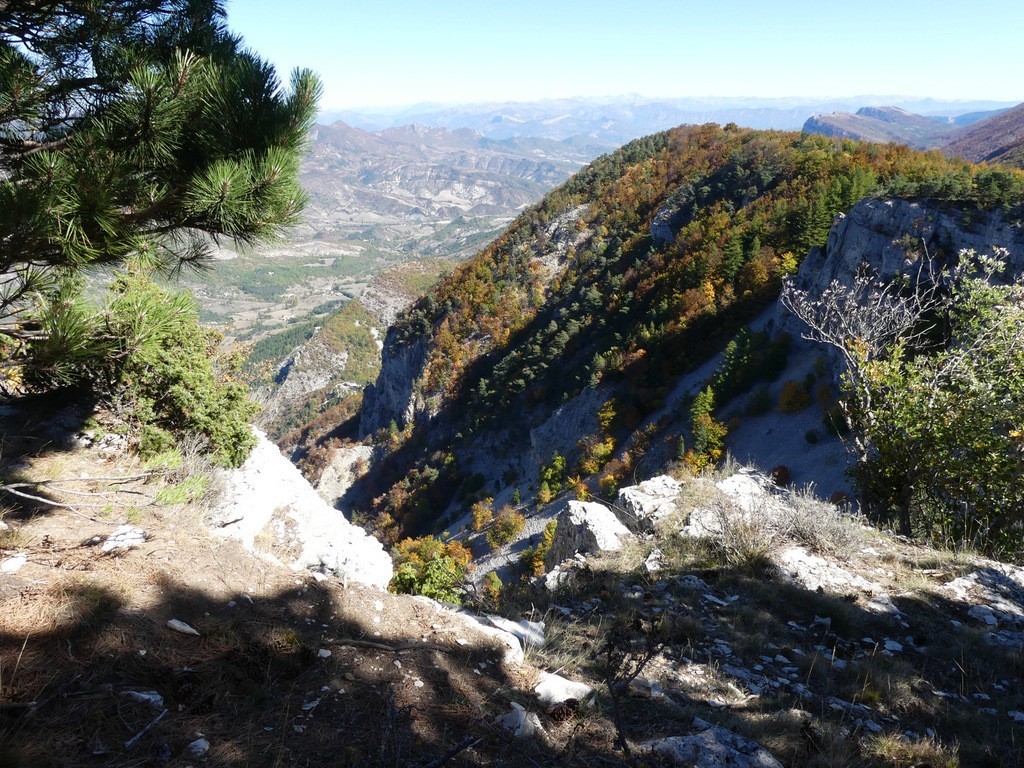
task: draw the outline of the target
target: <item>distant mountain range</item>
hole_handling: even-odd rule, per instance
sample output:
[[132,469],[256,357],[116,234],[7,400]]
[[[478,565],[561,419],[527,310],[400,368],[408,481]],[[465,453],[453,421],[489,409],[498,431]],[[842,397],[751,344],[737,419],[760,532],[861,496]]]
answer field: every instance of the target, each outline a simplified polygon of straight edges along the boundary
[[863,107],[855,113],[842,112],[814,115],[804,123],[803,130],[830,136],[865,140],[875,142],[893,142],[904,143],[917,149],[938,148],[950,157],[958,157],[975,162],[989,162],[1024,167],[1024,103],[1008,109],[966,113],[958,116],[942,117],[921,115],[896,107]]
[[943,152],[977,162],[993,162],[1020,168],[1024,168],[1024,103],[1015,107],[973,124],[967,129],[957,134],[944,147]]
[[609,99],[563,99],[532,102],[450,105],[422,104],[391,110],[335,110],[322,113],[321,122],[344,121],[350,125],[368,130],[380,130],[414,123],[457,130],[467,128],[494,139],[524,136],[617,146],[630,140],[685,123],[692,124],[734,122],[745,127],[788,130],[799,129],[811,115],[840,111],[854,111],[865,105],[892,105],[911,112],[943,118],[1010,107],[1012,102],[978,101],[949,101],[891,96],[863,96],[832,99],[788,98],[720,98],[648,99],[636,95]]

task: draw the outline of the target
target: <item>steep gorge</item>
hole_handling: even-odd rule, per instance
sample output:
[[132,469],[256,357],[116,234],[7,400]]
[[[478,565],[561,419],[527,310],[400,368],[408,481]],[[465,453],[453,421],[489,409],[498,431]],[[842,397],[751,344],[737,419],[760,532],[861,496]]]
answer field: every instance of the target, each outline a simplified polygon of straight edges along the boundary
[[[403,314],[387,333],[381,375],[365,395],[360,432],[381,446],[372,470],[350,489],[344,507],[372,508],[371,518],[384,515],[407,531],[439,529],[457,519],[461,505],[483,493],[504,500],[514,491],[529,499],[540,490],[540,469],[558,452],[567,458],[560,484],[571,479],[597,493],[608,493],[638,470],[663,465],[677,453],[680,437],[692,448],[691,396],[716,373],[712,361],[743,327],[759,316],[765,355],[781,329],[768,323],[782,278],[797,271],[820,278],[870,262],[883,271],[895,268],[924,244],[930,255],[950,259],[963,247],[1005,246],[1018,258],[1021,250],[1019,207],[1024,179],[1018,172],[982,168],[904,147],[708,125],[681,128],[634,142],[592,164],[515,221],[499,238]],[[837,214],[851,212],[834,227]]]

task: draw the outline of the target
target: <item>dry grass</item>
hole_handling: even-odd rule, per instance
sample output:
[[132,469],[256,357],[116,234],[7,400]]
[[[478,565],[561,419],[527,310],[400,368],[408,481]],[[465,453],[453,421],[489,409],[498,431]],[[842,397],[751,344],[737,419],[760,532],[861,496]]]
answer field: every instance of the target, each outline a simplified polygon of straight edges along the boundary
[[900,735],[882,735],[870,737],[866,742],[864,751],[867,756],[876,760],[879,764],[893,768],[912,768],[929,765],[933,768],[960,768],[959,749],[957,745],[946,747],[929,737],[910,739]]
[[820,500],[814,495],[813,488],[808,487],[788,494],[787,503],[777,515],[778,534],[801,544],[817,554],[842,560],[849,559],[868,544],[862,521],[830,503]]

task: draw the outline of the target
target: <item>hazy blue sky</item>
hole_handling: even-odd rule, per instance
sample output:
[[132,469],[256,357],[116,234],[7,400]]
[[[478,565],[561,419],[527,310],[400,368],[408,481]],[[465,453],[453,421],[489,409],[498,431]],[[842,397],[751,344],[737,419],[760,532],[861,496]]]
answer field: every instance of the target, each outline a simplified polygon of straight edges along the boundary
[[1024,101],[1024,2],[1020,0],[860,0],[850,3],[832,0],[444,0],[228,0],[229,25],[284,73],[299,65],[314,68],[325,81],[324,108],[463,101],[528,100],[556,97],[638,94],[649,96],[840,96],[875,94]]

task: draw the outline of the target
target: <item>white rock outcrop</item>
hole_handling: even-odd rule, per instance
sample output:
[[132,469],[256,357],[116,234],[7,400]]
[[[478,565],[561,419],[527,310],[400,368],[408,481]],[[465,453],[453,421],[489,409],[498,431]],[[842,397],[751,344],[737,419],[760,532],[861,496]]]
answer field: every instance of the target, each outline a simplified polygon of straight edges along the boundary
[[[841,214],[831,228],[825,248],[814,248],[803,261],[795,278],[798,287],[817,297],[834,280],[849,286],[863,263],[867,263],[882,277],[915,273],[919,263],[914,253],[908,258],[907,245],[917,250],[923,242],[932,254],[942,251],[953,256],[966,249],[973,249],[979,253],[990,254],[993,247],[1002,247],[1008,250],[1008,275],[1014,275],[1024,269],[1024,233],[1011,217],[998,212],[972,212],[969,216],[970,225],[965,226],[965,213],[952,209],[941,209],[926,203],[894,199],[888,200],[867,198],[855,204],[845,216]],[[779,303],[776,312],[776,329],[798,336],[807,329]]]
[[306,569],[385,589],[393,574],[392,561],[382,544],[326,503],[301,474],[263,433],[257,430],[258,443],[244,466],[227,474],[225,497],[213,512],[211,523],[216,534],[237,539],[251,552],[299,570]]
[[346,494],[360,476],[362,467],[367,467],[372,459],[373,453],[372,446],[360,444],[350,444],[339,447],[334,453],[330,461],[323,471],[315,487],[318,493],[327,503],[332,505]]
[[578,553],[589,554],[604,551],[614,551],[620,549],[626,541],[634,537],[610,509],[598,503],[576,501],[568,501],[567,508],[559,514],[556,534],[548,555],[548,566],[553,567]]
[[793,545],[782,549],[773,558],[785,577],[808,590],[834,594],[845,594],[851,591],[857,591],[870,595],[878,595],[884,592],[884,588],[880,585],[807,551],[802,547]]
[[632,530],[651,530],[655,522],[668,516],[675,512],[677,508],[676,503],[681,493],[682,483],[667,475],[661,475],[642,482],[637,485],[620,489],[617,496],[617,502],[623,522]]

